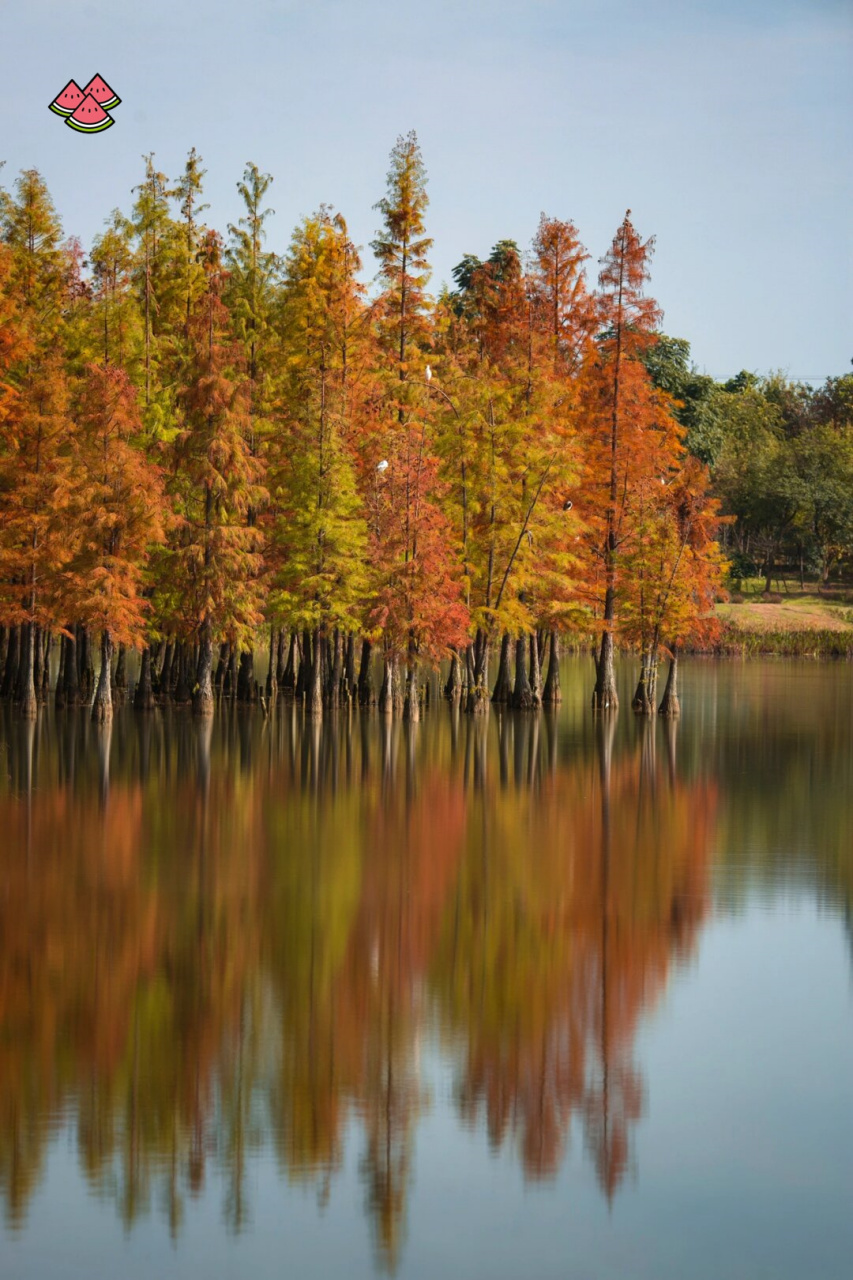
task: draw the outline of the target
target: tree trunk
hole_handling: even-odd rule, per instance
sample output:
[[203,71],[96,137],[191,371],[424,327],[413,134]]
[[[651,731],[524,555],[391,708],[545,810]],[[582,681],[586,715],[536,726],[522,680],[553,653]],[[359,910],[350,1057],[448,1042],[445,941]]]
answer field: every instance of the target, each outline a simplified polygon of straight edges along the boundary
[[123,644],[119,644],[118,649],[116,666],[114,680],[114,688],[115,700],[120,705],[124,703],[126,697],[127,687],[126,646]]
[[652,687],[652,676],[650,664],[650,656],[647,650],[643,650],[641,660],[641,669],[638,684],[632,700],[632,710],[637,714],[649,715],[654,713],[655,708],[654,697],[654,691]]
[[335,708],[339,706],[343,656],[341,631],[336,627],[333,632],[331,658],[327,663],[325,687],[325,699],[326,705]]
[[348,702],[352,702],[355,694],[356,681],[355,670],[355,635],[351,631],[347,637],[343,677],[346,696]]
[[593,711],[614,711],[618,709],[618,698],[615,681],[613,636],[611,629],[605,628],[602,634],[601,647],[596,664],[596,682],[592,699]]
[[[157,688],[161,699],[171,699],[173,683],[173,671],[175,659],[176,644],[170,640],[165,643],[162,661],[157,677]],[[152,672],[153,672],[155,660],[152,651],[151,662]]]
[[475,682],[475,664],[473,644],[469,643],[466,647],[465,651],[464,678],[463,690],[466,697],[466,707],[467,705],[467,700],[473,690]]
[[237,681],[236,676],[236,644],[229,644],[228,662],[225,673],[223,683],[223,696],[230,698],[234,698],[236,693],[236,685]]
[[176,703],[183,704],[191,701],[191,690],[189,682],[188,661],[188,645],[182,640],[176,647],[176,651],[173,663],[177,661],[178,676],[174,692],[174,699]]
[[499,661],[499,671],[492,695],[492,702],[503,704],[511,702],[513,689],[513,682],[511,664],[511,654],[512,640],[509,633],[505,632],[502,638]]
[[313,672],[313,662],[311,633],[305,628],[302,634],[302,639],[299,668],[295,688],[296,698],[301,699],[308,695],[311,684]]
[[251,649],[241,652],[237,683],[237,701],[242,702],[252,702],[254,698],[254,653]]
[[298,644],[298,634],[296,630],[291,630],[290,635],[287,658],[282,677],[280,682],[283,694],[287,697],[293,697],[295,693],[297,674],[296,670],[299,659]]
[[77,706],[81,700],[81,694],[79,680],[79,666],[77,656],[76,628],[70,625],[68,628],[69,634],[66,638],[66,652],[64,676],[64,683],[65,705],[69,707]]
[[550,633],[548,670],[543,693],[543,703],[550,706],[558,706],[562,700],[560,673],[560,662],[559,633],[553,629]]
[[134,695],[133,706],[136,711],[148,711],[154,709],[154,698],[151,673],[152,663],[151,647],[146,646],[142,652],[139,676]]
[[481,630],[478,630],[473,649],[473,668],[472,679],[469,689],[466,709],[469,714],[487,714],[490,707],[490,698],[488,686],[489,672],[489,657],[490,647],[487,634]]
[[403,707],[403,717],[411,722],[418,722],[420,718],[420,709],[418,679],[417,657],[413,643],[410,639],[407,661],[405,697]]
[[454,703],[460,699],[462,683],[459,656],[457,651],[454,647],[451,654],[450,666],[447,680],[444,687],[444,696]]
[[529,644],[530,652],[530,663],[529,678],[533,707],[540,707],[542,702],[541,656],[538,636],[534,633],[530,638]]
[[33,624],[33,682],[37,702],[41,696],[43,672],[43,639],[41,629],[37,624]]
[[27,623],[22,625],[22,650],[21,655],[18,700],[21,715],[27,719],[35,719],[37,715],[37,702],[34,683],[34,624]]
[[358,682],[358,699],[361,706],[371,706],[373,699],[373,692],[371,680],[371,661],[372,645],[368,639],[363,639]]
[[678,651],[677,646],[673,646],[666,686],[659,710],[660,715],[668,719],[674,719],[680,717],[680,705],[677,686],[678,666]]
[[66,639],[64,635],[60,635],[60,647],[59,662],[55,694],[55,705],[57,709],[62,709],[65,705],[65,690],[64,685],[66,653]]
[[212,626],[209,618],[205,618],[200,631],[199,659],[197,670],[197,681],[193,696],[193,715],[207,717],[213,716],[215,704],[212,677]]
[[383,680],[378,702],[379,710],[388,716],[399,715],[402,709],[403,698],[400,686],[399,665],[399,660],[396,654],[386,654],[384,658],[383,671]]
[[278,663],[279,635],[274,626],[270,629],[269,661],[265,689],[268,707],[271,709],[278,697],[278,678],[277,667]]
[[512,696],[512,706],[517,709],[526,710],[533,709],[535,705],[528,677],[527,650],[527,637],[522,634],[517,638],[515,648],[516,669],[515,674],[515,683]]
[[307,703],[307,710],[311,717],[318,720],[322,718],[323,708],[323,684],[322,680],[323,666],[323,652],[325,645],[325,638],[319,628],[314,631],[312,647],[312,658]]
[[92,704],[91,719],[97,723],[106,723],[111,721],[113,713],[111,667],[113,647],[112,640],[109,631],[105,629],[102,633],[101,640],[101,664],[97,687]]
[[2,684],[0,688],[0,697],[8,699],[12,697],[15,690],[19,663],[20,649],[21,627],[15,626],[10,628]]
[[228,664],[230,647],[228,641],[223,641],[220,645],[218,659],[213,682],[214,688],[216,693],[222,693]]
[[78,675],[81,691],[85,701],[94,694],[95,680],[92,638],[87,628],[78,624]]
[[50,660],[53,643],[53,637],[51,633],[47,632],[44,637],[43,657],[42,668],[42,680],[40,694],[41,702],[47,702],[50,691]]
[[278,632],[278,637],[276,653],[276,683],[279,690],[282,689],[285,671],[286,655],[286,647],[285,632],[284,628],[280,628]]

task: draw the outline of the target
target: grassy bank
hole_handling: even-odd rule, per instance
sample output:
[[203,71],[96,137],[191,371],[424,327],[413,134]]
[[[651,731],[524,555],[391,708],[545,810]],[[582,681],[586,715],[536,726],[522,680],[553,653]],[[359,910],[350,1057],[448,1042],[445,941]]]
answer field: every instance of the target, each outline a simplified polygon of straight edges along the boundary
[[717,606],[723,629],[713,652],[746,656],[773,655],[795,657],[853,657],[853,594],[849,589],[837,588],[818,594],[814,588],[766,596],[750,589],[736,595],[732,601]]

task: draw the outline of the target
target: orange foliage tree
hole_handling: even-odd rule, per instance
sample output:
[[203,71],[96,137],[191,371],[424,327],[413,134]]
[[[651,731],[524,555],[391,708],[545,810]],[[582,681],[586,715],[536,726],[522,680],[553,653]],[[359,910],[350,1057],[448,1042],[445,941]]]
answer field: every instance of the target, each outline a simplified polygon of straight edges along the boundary
[[153,545],[163,541],[164,493],[160,469],[145,455],[140,442],[142,427],[135,391],[126,374],[118,367],[89,364],[75,405],[75,462],[78,481],[75,487],[77,538],[74,559],[66,569],[63,594],[73,616],[101,635],[101,668],[92,708],[92,718],[102,723],[112,717],[111,660],[115,643],[136,646],[142,641],[150,605],[146,597],[148,553]]

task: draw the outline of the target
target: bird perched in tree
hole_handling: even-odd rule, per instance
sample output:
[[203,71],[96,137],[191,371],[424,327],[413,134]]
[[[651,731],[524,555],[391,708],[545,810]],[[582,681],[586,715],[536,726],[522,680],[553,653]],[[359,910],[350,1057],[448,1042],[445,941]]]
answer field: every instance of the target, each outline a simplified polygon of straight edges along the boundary
[[389,464],[387,460],[381,460],[377,466],[376,470],[379,472],[383,472],[388,469]]
[[563,510],[568,511],[572,509],[573,504],[570,499],[566,499],[563,505]]
[[431,368],[429,364],[427,364],[425,370],[425,377],[428,384],[432,378],[432,373]]

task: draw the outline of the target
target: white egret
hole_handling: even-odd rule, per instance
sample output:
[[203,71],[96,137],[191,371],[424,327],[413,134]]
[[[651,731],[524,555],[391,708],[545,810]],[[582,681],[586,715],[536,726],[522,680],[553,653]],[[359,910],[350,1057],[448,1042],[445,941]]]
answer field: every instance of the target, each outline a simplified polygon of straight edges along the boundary
[[387,460],[383,460],[378,463],[376,470],[379,472],[383,472],[388,469],[389,464]]

